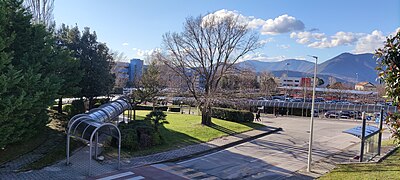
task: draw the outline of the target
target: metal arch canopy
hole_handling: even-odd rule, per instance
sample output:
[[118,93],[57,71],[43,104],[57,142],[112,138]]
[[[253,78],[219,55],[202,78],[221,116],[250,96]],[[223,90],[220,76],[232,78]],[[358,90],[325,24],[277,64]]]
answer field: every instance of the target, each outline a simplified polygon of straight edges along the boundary
[[[380,111],[383,107],[387,113],[388,112],[393,113],[398,111],[396,106],[392,106],[370,105],[353,105],[337,104],[315,103],[315,107],[316,109],[337,110],[351,110],[358,111],[375,112]],[[284,102],[286,103],[281,102],[264,100],[251,100],[247,102],[248,105],[253,106],[275,107],[281,107],[290,108],[294,107],[306,109],[311,109],[311,103],[307,102]]]
[[70,137],[76,138],[90,143],[89,176],[91,171],[92,149],[93,141],[97,141],[94,143],[95,147],[95,154],[97,158],[97,148],[99,139],[99,135],[104,134],[118,139],[118,168],[120,168],[120,157],[121,139],[121,135],[120,131],[116,125],[110,122],[116,119],[119,115],[124,113],[124,111],[132,108],[127,98],[123,97],[116,100],[103,105],[98,108],[93,109],[87,113],[81,114],[76,115],[69,120],[67,127],[67,159],[66,163],[69,164],[69,155]]

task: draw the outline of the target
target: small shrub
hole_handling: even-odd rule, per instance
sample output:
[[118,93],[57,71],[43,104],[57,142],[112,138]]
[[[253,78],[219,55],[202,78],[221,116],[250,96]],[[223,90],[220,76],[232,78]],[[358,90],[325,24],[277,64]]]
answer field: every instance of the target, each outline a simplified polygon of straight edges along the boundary
[[151,122],[152,121],[144,120],[142,121],[133,121],[127,124],[121,123],[119,127],[121,131],[121,147],[130,151],[134,151],[147,148],[158,145],[163,143],[163,141],[160,134],[154,127]]
[[241,110],[229,109],[223,108],[219,108],[213,107],[211,116],[214,118],[217,118],[230,121],[237,122],[249,122],[253,121],[254,117],[254,114],[249,111]]
[[71,109],[69,113],[67,114],[71,117],[72,117],[77,114],[80,114],[85,112],[85,108],[83,100],[75,100],[73,101],[72,101],[71,105]]
[[181,108],[179,107],[169,107],[169,111],[172,112],[180,112],[181,110]]
[[166,116],[167,116],[163,111],[159,110],[154,110],[156,111],[152,111],[148,114],[146,116],[145,120],[150,120],[153,124],[154,128],[158,131],[158,127],[160,123],[160,121],[162,121],[166,120]]

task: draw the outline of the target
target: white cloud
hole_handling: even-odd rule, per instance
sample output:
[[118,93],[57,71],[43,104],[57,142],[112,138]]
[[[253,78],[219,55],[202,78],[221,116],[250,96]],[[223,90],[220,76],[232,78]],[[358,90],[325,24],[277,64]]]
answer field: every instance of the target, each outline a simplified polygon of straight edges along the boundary
[[291,32],[296,31],[303,31],[305,27],[304,23],[302,21],[298,20],[294,17],[286,14],[279,16],[274,19],[270,19],[266,20],[260,18],[256,18],[253,16],[246,16],[241,14],[237,11],[231,11],[224,9],[219,10],[207,15],[203,18],[203,24],[208,19],[212,18],[219,19],[223,19],[230,16],[237,18],[239,22],[244,24],[248,26],[248,28],[255,29],[260,29],[260,33],[264,35],[275,35],[283,33]]
[[307,31],[303,31],[305,32],[292,32],[289,37],[296,39],[296,42],[302,44],[308,44],[308,47],[317,48],[330,48],[339,46],[344,45],[351,45],[355,43],[363,34],[362,33],[344,32],[342,31],[335,33],[335,35],[328,37],[323,33],[314,33]]
[[250,54],[246,54],[244,57],[239,60],[240,62],[248,60],[255,60],[262,61],[273,62],[280,61],[286,59],[288,59],[284,56],[278,56],[272,57],[268,56],[263,53],[257,52]]
[[259,41],[260,44],[262,45],[272,42],[274,42],[274,39],[272,38],[267,38],[269,39],[264,39]]
[[205,23],[209,20],[213,19],[217,21],[222,20],[228,17],[230,17],[237,18],[239,23],[243,23],[243,25],[248,25],[250,20],[249,17],[244,16],[237,11],[230,11],[225,9],[221,9],[221,10],[216,11],[213,13],[211,13],[203,17],[202,22],[202,26],[205,26]]
[[125,42],[121,45],[126,46],[130,45],[128,44],[130,43]]
[[139,49],[137,48],[132,48],[133,51],[137,51]]
[[304,32],[292,32],[290,35],[290,37],[296,39],[296,43],[297,42],[301,44],[306,44],[316,40],[321,40],[325,38],[326,37],[324,33],[313,33],[306,31],[302,31]]
[[355,53],[374,53],[375,49],[377,49],[383,46],[383,44],[386,39],[386,38],[381,31],[375,30],[370,34],[368,34],[360,38],[356,44],[356,46],[354,50],[352,51]]
[[286,49],[290,48],[290,45],[286,45],[282,44],[283,45],[278,45],[276,46],[282,49]]
[[296,31],[303,31],[305,27],[304,23],[302,21],[298,20],[294,17],[285,14],[273,19],[268,19],[262,27],[261,32],[261,34],[275,35],[278,34]]
[[136,50],[136,54],[139,58],[143,58],[152,54],[152,53],[160,51],[160,49],[158,48],[153,48],[155,49],[150,49],[146,50],[138,49]]

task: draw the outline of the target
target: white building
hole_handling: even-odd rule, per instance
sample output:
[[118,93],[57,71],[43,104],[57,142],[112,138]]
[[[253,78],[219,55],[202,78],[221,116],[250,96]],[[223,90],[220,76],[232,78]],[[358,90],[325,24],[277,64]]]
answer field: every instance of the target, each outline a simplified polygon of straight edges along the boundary
[[284,86],[299,87],[301,84],[301,77],[281,77],[280,80],[280,85],[281,87]]

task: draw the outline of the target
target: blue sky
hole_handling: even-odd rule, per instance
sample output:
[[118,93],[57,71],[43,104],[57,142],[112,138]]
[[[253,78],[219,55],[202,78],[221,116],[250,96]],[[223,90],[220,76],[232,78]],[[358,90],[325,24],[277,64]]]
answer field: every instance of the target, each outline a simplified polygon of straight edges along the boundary
[[165,0],[121,0],[115,1],[107,0],[55,0],[54,18],[57,24],[77,25],[81,28],[88,27],[97,32],[98,40],[107,44],[111,49],[122,52],[129,58],[142,58],[155,49],[161,47],[162,35],[167,32],[180,32],[186,17],[202,15],[210,13],[217,15],[232,14],[240,16],[252,23],[255,31],[260,32],[260,39],[265,43],[264,47],[247,55],[245,59],[255,59],[265,61],[274,61],[291,58],[311,60],[306,54],[318,55],[322,62],[344,52],[359,53],[373,52],[375,48],[381,46],[386,36],[393,34],[400,25],[400,0],[382,0],[378,1],[366,0],[338,0],[332,1],[310,0],[278,0],[274,1],[266,0]]

